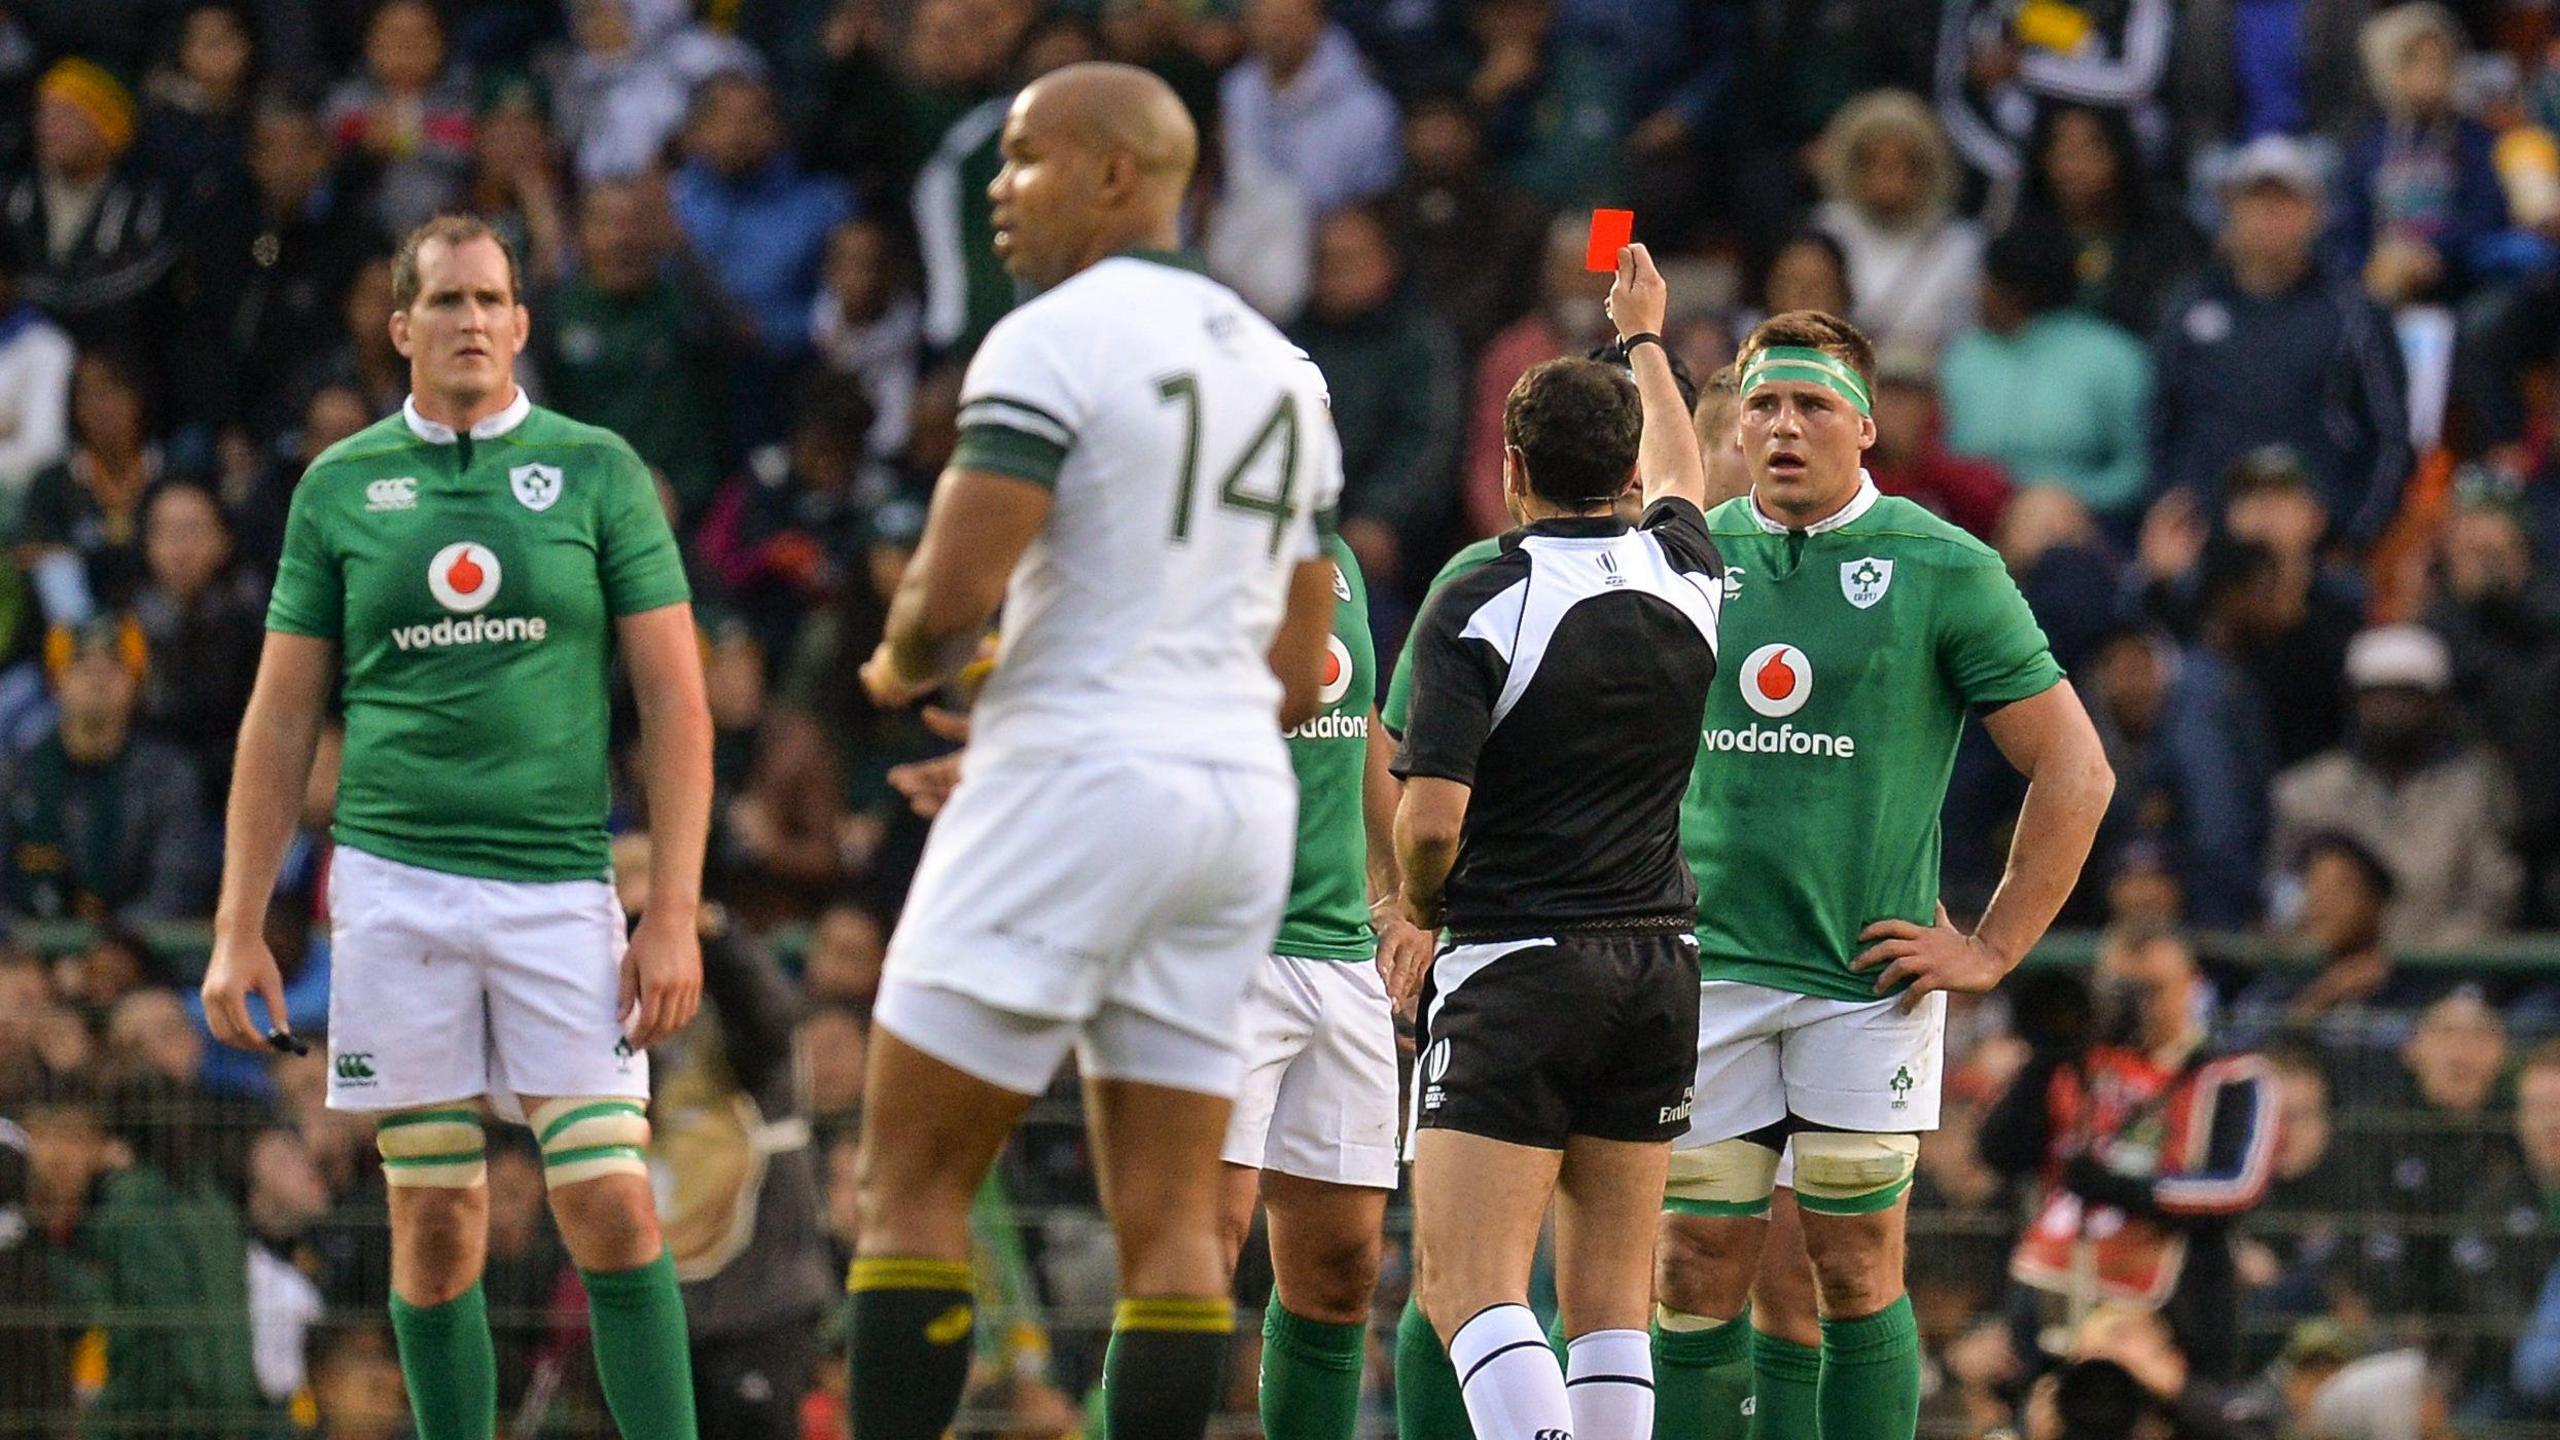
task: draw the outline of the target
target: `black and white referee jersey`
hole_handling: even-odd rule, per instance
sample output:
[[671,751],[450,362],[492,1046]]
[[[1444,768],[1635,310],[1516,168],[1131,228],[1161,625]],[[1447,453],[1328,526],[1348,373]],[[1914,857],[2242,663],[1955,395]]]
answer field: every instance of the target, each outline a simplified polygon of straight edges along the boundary
[[1703,712],[1716,664],[1723,567],[1700,510],[1683,498],[1654,501],[1633,530],[1613,516],[1542,519],[1503,536],[1499,557],[1449,584],[1429,602],[1411,637],[1414,686],[1406,730],[1392,769],[1400,778],[1436,777],[1472,786],[1457,858],[1444,893],[1444,923],[1463,942],[1635,925],[1693,928],[1698,894],[1680,842],[1680,806],[1698,751]]

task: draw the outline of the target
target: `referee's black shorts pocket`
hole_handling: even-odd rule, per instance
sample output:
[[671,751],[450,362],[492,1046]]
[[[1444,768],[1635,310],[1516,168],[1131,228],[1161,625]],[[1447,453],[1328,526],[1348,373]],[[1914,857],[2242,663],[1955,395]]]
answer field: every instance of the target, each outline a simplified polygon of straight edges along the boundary
[[1614,1021],[1608,1043],[1579,1087],[1568,1125],[1572,1134],[1635,1142],[1671,1141],[1686,1132],[1692,1103],[1699,1028],[1700,968],[1693,938],[1683,934],[1647,934],[1592,941],[1589,968],[1609,975]]

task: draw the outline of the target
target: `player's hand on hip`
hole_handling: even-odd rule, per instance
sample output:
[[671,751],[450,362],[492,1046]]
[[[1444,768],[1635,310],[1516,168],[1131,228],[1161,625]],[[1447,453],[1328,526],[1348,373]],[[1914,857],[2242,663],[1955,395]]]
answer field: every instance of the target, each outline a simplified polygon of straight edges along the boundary
[[1399,915],[1389,914],[1380,922],[1378,951],[1375,962],[1384,987],[1395,1011],[1411,1017],[1423,979],[1436,952],[1436,937]]
[[624,956],[617,1013],[626,1017],[628,1039],[633,1049],[645,1049],[681,1030],[695,1015],[701,998],[702,970],[699,930],[689,917],[684,924],[670,918],[661,924],[661,912],[646,913],[634,933]]
[[1881,969],[1875,980],[1875,993],[1881,997],[1907,981],[1910,987],[1901,996],[1901,1009],[1908,1014],[1929,994],[1938,992],[1983,993],[1994,989],[2010,968],[1991,947],[1953,925],[1942,903],[1936,907],[1934,923],[1926,928],[1898,918],[1871,923],[1860,933],[1861,942],[1874,942],[1851,962],[1852,971],[1864,973]]
[[246,1004],[252,993],[264,999],[271,1023],[278,1034],[288,1033],[284,986],[279,966],[262,934],[245,938],[217,937],[201,989],[208,1025],[217,1040],[242,1049],[265,1051],[271,1043],[255,1024]]
[[1619,252],[1616,276],[1607,303],[1607,311],[1621,336],[1645,333],[1660,334],[1667,312],[1667,286],[1643,244],[1629,244]]

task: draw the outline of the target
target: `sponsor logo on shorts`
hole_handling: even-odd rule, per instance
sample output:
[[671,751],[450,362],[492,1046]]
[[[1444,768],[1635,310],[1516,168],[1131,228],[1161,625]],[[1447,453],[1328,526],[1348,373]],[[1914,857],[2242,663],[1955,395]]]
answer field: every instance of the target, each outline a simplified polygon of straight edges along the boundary
[[631,1060],[635,1052],[627,1037],[618,1037],[613,1048],[613,1053],[616,1058],[618,1072],[629,1074]]
[[346,1087],[372,1086],[377,1083],[370,1052],[347,1052],[337,1055],[333,1063],[336,1077]]
[[1447,1073],[1451,1060],[1450,1039],[1443,1037],[1432,1044],[1423,1057],[1422,1069],[1426,1082],[1422,1100],[1422,1109],[1435,1110],[1441,1106],[1447,1096],[1441,1082]]
[[1694,1086],[1683,1088],[1681,1100],[1674,1106],[1661,1108],[1658,1115],[1658,1123],[1667,1124],[1689,1120],[1692,1113],[1694,1104]]
[[370,512],[405,511],[415,509],[417,502],[417,479],[408,475],[375,479],[368,483],[366,489],[366,510]]
[[1907,1108],[1908,1098],[1916,1083],[1907,1065],[1898,1066],[1887,1087],[1893,1093],[1892,1108],[1899,1111]]

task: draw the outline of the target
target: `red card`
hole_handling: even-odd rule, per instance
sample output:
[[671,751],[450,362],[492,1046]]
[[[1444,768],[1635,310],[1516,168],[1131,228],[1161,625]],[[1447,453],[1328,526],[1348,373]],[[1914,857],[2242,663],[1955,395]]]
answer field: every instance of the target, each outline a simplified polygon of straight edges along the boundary
[[1628,245],[1632,238],[1634,212],[1630,210],[1597,209],[1593,212],[1586,256],[1586,269],[1595,272],[1615,272],[1619,251]]

